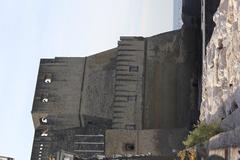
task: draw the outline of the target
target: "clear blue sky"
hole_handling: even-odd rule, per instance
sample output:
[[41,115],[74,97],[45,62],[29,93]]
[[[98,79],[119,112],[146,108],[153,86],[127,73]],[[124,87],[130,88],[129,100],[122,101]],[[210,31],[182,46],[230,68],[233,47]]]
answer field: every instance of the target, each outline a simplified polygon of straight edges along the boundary
[[120,36],[126,35],[149,36],[172,30],[173,8],[173,4],[172,0],[0,0],[0,95],[1,99],[0,112],[0,155],[10,156],[16,158],[16,160],[26,160],[30,159],[34,130],[31,115],[31,110],[39,63],[40,58],[60,56],[85,56],[115,47]]

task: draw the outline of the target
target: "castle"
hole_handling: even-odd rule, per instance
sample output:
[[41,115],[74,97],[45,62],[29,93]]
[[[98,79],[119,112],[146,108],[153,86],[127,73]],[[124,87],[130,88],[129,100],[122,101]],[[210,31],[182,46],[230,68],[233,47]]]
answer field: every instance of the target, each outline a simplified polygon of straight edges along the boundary
[[121,158],[126,157],[134,159],[172,159],[182,147],[182,141],[186,136],[194,123],[198,120],[200,103],[202,42],[200,25],[201,19],[201,8],[200,1],[185,0],[183,4],[183,20],[184,24],[181,29],[149,37],[120,37],[117,47],[88,57],[57,57],[53,59],[41,59],[32,111],[35,132],[31,160],[54,160],[92,159]]

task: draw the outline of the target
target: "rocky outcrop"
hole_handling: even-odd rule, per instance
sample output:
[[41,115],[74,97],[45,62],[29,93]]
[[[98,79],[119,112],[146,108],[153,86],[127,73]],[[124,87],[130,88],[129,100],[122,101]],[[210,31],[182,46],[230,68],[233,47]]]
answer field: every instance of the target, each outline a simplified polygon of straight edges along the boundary
[[240,0],[221,0],[219,7],[213,18],[213,19],[216,24],[216,26],[214,30],[210,41],[207,46],[205,55],[203,61],[202,91],[202,99],[200,120],[204,121],[209,122],[216,120],[222,120],[231,115],[240,105],[240,43]]

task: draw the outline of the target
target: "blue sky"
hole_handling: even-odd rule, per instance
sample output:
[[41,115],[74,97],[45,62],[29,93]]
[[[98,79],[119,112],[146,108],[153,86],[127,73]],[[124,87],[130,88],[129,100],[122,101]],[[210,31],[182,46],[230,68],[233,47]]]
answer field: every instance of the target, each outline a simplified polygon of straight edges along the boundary
[[66,57],[72,56],[76,57],[85,56],[116,47],[119,37],[124,35],[149,36],[172,30],[173,8],[173,4],[172,0],[0,0],[0,84],[0,91],[1,101],[0,110],[1,114],[0,119],[0,155],[10,156],[16,158],[16,160],[25,160],[30,159],[34,130],[31,115],[31,110],[39,63],[40,58],[53,57],[59,56]]

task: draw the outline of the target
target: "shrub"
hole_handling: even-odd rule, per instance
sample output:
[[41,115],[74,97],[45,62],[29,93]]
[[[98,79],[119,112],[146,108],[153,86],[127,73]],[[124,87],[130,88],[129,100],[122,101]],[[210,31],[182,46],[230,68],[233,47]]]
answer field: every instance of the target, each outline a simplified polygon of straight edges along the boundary
[[213,136],[223,131],[220,127],[220,124],[218,123],[212,123],[208,124],[204,122],[202,122],[197,125],[194,126],[194,130],[190,132],[190,133],[187,137],[185,141],[183,141],[183,143],[187,149],[188,148],[191,147],[197,144],[200,144],[208,140]]
[[197,160],[197,158],[195,150],[192,149],[188,150],[183,150],[177,153],[179,154],[177,155],[179,159],[180,160]]

